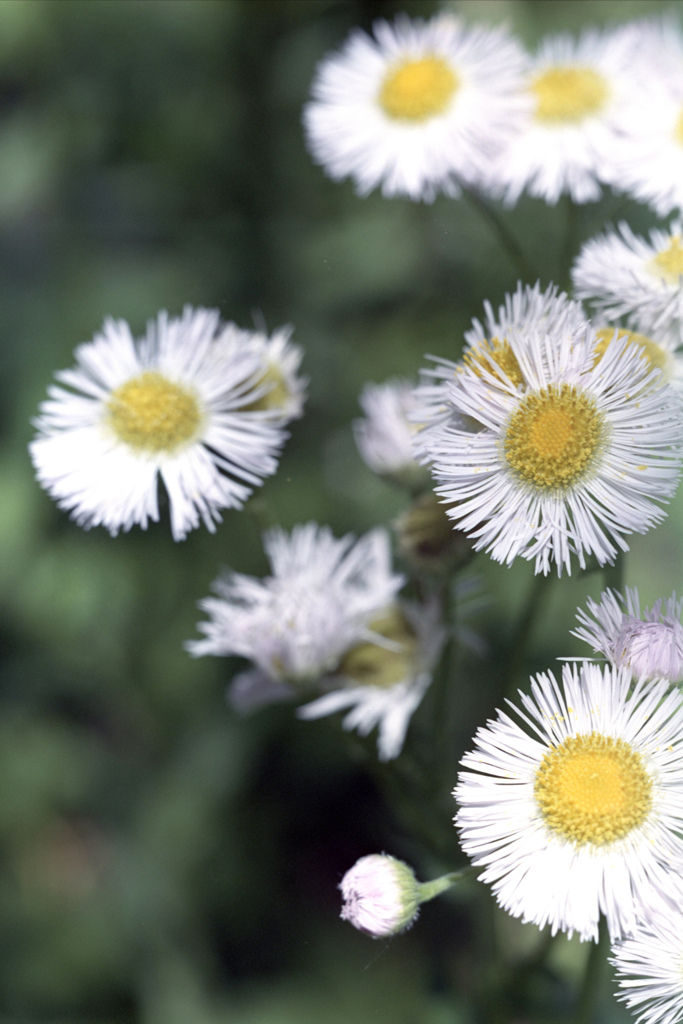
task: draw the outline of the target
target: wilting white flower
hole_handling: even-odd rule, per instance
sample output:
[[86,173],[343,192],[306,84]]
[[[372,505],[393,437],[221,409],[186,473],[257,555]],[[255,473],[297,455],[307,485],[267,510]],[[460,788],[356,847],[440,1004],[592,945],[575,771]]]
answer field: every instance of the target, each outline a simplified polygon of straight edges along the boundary
[[608,30],[588,30],[577,40],[565,35],[547,37],[527,74],[525,85],[529,101],[529,110],[523,129],[516,134],[491,167],[488,187],[503,196],[508,203],[516,203],[523,190],[554,205],[562,193],[568,193],[575,202],[585,203],[599,198],[603,153],[611,151],[616,135],[616,120],[644,77],[644,68],[639,74],[638,33],[632,26],[623,26]]
[[668,231],[651,230],[649,242],[633,233],[627,223],[621,222],[617,231],[611,230],[587,242],[580,252],[572,272],[575,291],[579,298],[587,300],[610,321],[627,316],[633,329],[653,338],[657,344],[674,348],[683,342],[683,222],[674,220]]
[[[102,332],[76,349],[77,367],[57,373],[61,387],[52,386],[35,423],[39,434],[29,447],[39,482],[81,526],[104,525],[112,534],[158,520],[158,482],[160,478],[167,490],[174,539],[179,540],[202,521],[212,532],[223,508],[240,508],[254,488],[277,469],[279,451],[286,437],[282,424],[294,414],[293,409],[269,411],[259,408],[271,390],[264,354],[283,349],[287,332],[280,332],[273,341],[259,340],[230,324],[222,325],[217,311],[186,307],[181,317],[170,317],[163,312],[149,324],[144,338],[135,342],[126,321],[106,320]],[[292,348],[286,360],[299,359]]]
[[381,185],[384,196],[406,195],[415,200],[432,201],[437,193],[459,194],[458,182],[476,183],[492,154],[499,150],[514,130],[524,103],[519,96],[519,82],[524,60],[522,49],[503,30],[466,25],[451,14],[440,14],[426,22],[400,15],[392,22],[376,21],[373,38],[356,29],[339,52],[326,57],[319,65],[304,116],[308,145],[315,159],[335,181],[351,177],[362,196]]
[[501,907],[524,921],[579,934],[582,939],[597,939],[599,915],[604,914],[613,939],[634,932],[653,893],[681,895],[680,876],[683,859],[683,698],[664,681],[632,684],[631,672],[584,663],[581,668],[564,666],[561,687],[550,672],[532,680],[532,696],[522,695],[521,726],[504,711],[477,732],[474,749],[465,755],[455,795],[460,807],[456,820],[463,849],[482,870],[481,880],[490,883]]
[[369,637],[369,622],[391,603],[404,578],[392,572],[388,532],[378,529],[357,540],[351,534],[336,540],[328,528],[311,523],[295,527],[290,535],[278,528],[265,533],[264,544],[271,568],[271,576],[261,579],[230,571],[213,585],[218,596],[204,599],[199,605],[210,617],[198,626],[205,638],[189,642],[186,647],[193,655],[243,656],[257,667],[236,677],[230,696],[242,709],[296,695],[298,688],[304,688],[337,667],[346,650]]
[[450,385],[465,367],[478,376],[491,374],[514,387],[529,388],[524,369],[526,357],[519,358],[510,345],[509,338],[514,333],[520,346],[528,340],[532,345],[540,332],[558,339],[566,336],[574,346],[584,342],[590,328],[580,303],[570,299],[553,284],[542,292],[539,283],[533,286],[523,286],[520,281],[515,292],[506,296],[496,315],[488,300],[484,303],[485,317],[483,323],[474,318],[471,329],[464,334],[466,344],[458,362],[430,356],[435,365],[422,371],[423,381],[415,391],[415,405],[410,417],[421,428],[413,440],[414,451],[421,457],[425,458],[431,427],[447,424],[458,429],[476,432],[480,427],[477,421],[462,414],[450,400]]
[[626,588],[625,597],[611,590],[603,591],[599,604],[589,597],[587,604],[588,613],[579,609],[576,615],[582,628],[572,631],[573,635],[589,643],[595,652],[601,652],[614,666],[626,668],[638,679],[663,678],[674,684],[683,678],[683,626],[679,620],[683,603],[674,595],[667,600],[663,611],[664,599],[658,599],[650,610],[647,606],[641,615],[638,589]]
[[430,477],[428,471],[416,461],[413,454],[412,441],[418,427],[408,418],[415,405],[414,390],[411,382],[396,380],[379,385],[373,384],[366,385],[359,399],[365,418],[354,421],[354,433],[359,452],[369,467],[378,475],[387,477],[412,489],[424,488],[429,485]]
[[396,934],[410,927],[418,916],[420,900],[420,886],[412,869],[402,861],[385,854],[375,854],[360,858],[344,876],[339,886],[344,901],[340,917],[361,931],[375,938],[385,937]]
[[634,935],[623,940],[614,947],[612,961],[620,988],[618,996],[637,1015],[635,1024],[678,1024],[683,1015],[683,913],[680,906],[668,906],[664,901],[657,901],[656,907],[648,907],[647,922],[640,925]]
[[535,560],[535,572],[548,573],[551,563],[570,572],[572,555],[584,566],[586,554],[594,554],[600,565],[613,560],[619,549],[627,551],[626,534],[646,531],[665,515],[655,502],[672,496],[678,480],[683,423],[679,398],[635,347],[624,340],[610,344],[599,362],[595,358],[595,336],[581,331],[575,337],[529,330],[524,338],[512,330],[506,339],[526,382],[525,388],[515,385],[491,355],[490,368],[463,369],[449,385],[449,400],[458,412],[480,423],[479,431],[463,431],[448,423],[429,431],[423,447],[438,485],[435,492],[451,505],[447,511],[459,528],[474,540],[475,549],[487,549],[495,560],[510,564],[517,556]]
[[334,676],[322,682],[331,691],[298,709],[299,718],[316,719],[350,708],[342,721],[343,727],[366,736],[377,726],[379,760],[387,761],[397,757],[402,750],[410,721],[432,680],[432,672],[442,650],[446,635],[436,604],[421,606],[405,602],[392,606],[369,623],[372,637],[346,651]]

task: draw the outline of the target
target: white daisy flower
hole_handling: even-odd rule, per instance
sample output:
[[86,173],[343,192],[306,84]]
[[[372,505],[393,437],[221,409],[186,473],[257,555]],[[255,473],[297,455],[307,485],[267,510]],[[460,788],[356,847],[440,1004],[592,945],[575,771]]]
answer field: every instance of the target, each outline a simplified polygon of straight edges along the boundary
[[476,373],[465,369],[450,385],[450,400],[459,411],[481,423],[479,432],[466,432],[447,425],[431,431],[425,446],[439,495],[452,506],[447,513],[475,542],[475,548],[488,550],[494,559],[509,564],[518,556],[535,560],[535,572],[548,573],[551,563],[570,572],[572,555],[584,566],[586,554],[594,554],[600,564],[613,561],[619,549],[629,550],[624,537],[633,532],[645,532],[665,515],[655,502],[670,498],[677,484],[683,440],[680,399],[641,355],[639,348],[621,340],[609,345],[603,357],[595,364],[595,336],[581,334],[575,339],[538,332],[523,339],[512,331],[507,340],[527,382],[526,391],[516,386],[498,369]]
[[377,726],[378,732],[378,755],[381,761],[393,760],[401,753],[410,721],[432,680],[432,672],[442,651],[446,636],[436,604],[420,605],[404,602],[391,606],[369,623],[371,634],[365,641],[349,649],[342,659],[335,675],[322,683],[334,689],[297,710],[298,717],[314,720],[350,708],[342,723],[344,728],[366,736]]
[[642,357],[646,359],[652,368],[661,371],[661,379],[679,390],[683,389],[683,355],[677,351],[677,344],[672,340],[671,335],[661,334],[656,337],[644,334],[629,327],[618,324],[600,325],[596,321],[595,328],[596,344],[594,349],[597,362],[601,359],[608,345],[623,339],[631,346],[637,347]]
[[591,240],[584,245],[573,268],[572,277],[577,297],[589,301],[593,307],[610,320],[628,316],[633,329],[655,339],[656,343],[673,349],[683,343],[683,222],[674,220],[668,231],[654,230],[650,232],[650,242],[634,234],[626,223],[622,222],[617,231],[612,230]]
[[604,153],[603,174],[615,190],[628,193],[638,201],[648,203],[661,217],[683,208],[683,40],[678,23],[672,16],[635,24],[639,38],[640,63],[647,68],[646,77],[640,76],[639,87],[617,118],[618,136],[613,146]]
[[604,913],[613,940],[634,931],[639,922],[641,904],[646,906],[653,892],[679,892],[677,876],[683,865],[683,698],[663,681],[632,686],[631,672],[584,663],[582,667],[564,665],[561,688],[550,672],[532,680],[532,696],[521,695],[524,711],[515,709],[525,728],[503,712],[476,733],[474,750],[463,757],[463,767],[454,794],[460,806],[456,819],[464,852],[485,869],[479,878],[491,884],[500,905],[515,917],[558,931],[577,932],[582,940],[597,939],[599,916]]
[[514,294],[507,294],[496,315],[488,300],[484,304],[485,314],[484,323],[474,319],[470,330],[464,334],[466,343],[459,361],[455,362],[443,358],[429,357],[435,365],[420,372],[423,380],[415,391],[415,405],[410,417],[422,429],[413,437],[413,448],[418,457],[425,458],[431,428],[446,424],[461,430],[475,431],[481,428],[477,421],[463,415],[450,401],[450,385],[465,367],[477,375],[491,374],[514,387],[528,388],[523,369],[508,340],[514,333],[520,342],[542,331],[557,337],[568,336],[576,343],[589,332],[589,323],[579,302],[572,301],[553,284],[542,292],[539,284],[523,286],[520,281]]
[[186,307],[181,318],[170,317],[164,312],[148,325],[146,336],[136,343],[125,321],[106,320],[102,332],[75,350],[77,367],[55,374],[63,387],[52,386],[35,423],[39,434],[29,447],[39,482],[83,528],[104,525],[112,534],[159,519],[158,484],[160,478],[167,490],[173,536],[179,541],[202,521],[212,532],[223,508],[240,508],[256,486],[277,469],[279,451],[287,435],[281,428],[288,414],[259,411],[258,407],[269,390],[264,354],[280,342],[253,343],[253,336],[230,325],[221,325],[218,311]]
[[252,661],[257,668],[235,678],[230,698],[242,709],[292,696],[338,666],[347,649],[369,637],[369,621],[391,602],[403,583],[403,577],[392,572],[388,532],[378,529],[357,540],[350,534],[336,540],[328,528],[312,523],[295,527],[290,536],[279,528],[266,532],[263,543],[271,566],[271,576],[262,579],[230,571],[213,585],[217,595],[199,603],[210,619],[198,625],[205,638],[187,643],[187,648],[193,655],[242,656]]
[[518,132],[491,167],[489,186],[510,204],[515,204],[523,190],[554,205],[565,192],[578,204],[596,200],[602,195],[599,183],[603,152],[610,150],[616,134],[615,119],[637,85],[637,33],[625,26],[610,30],[588,30],[577,40],[565,35],[546,37],[527,77],[526,87],[531,108],[522,131]]
[[683,1017],[683,915],[680,906],[672,907],[658,901],[655,911],[650,910],[647,923],[640,926],[634,935],[623,940],[614,947],[611,962],[615,969],[621,991],[617,996],[637,1015],[635,1024],[678,1024]]
[[257,391],[253,400],[246,406],[246,410],[267,412],[273,419],[280,419],[285,422],[302,417],[307,380],[298,374],[303,354],[302,349],[290,342],[292,327],[284,327],[277,330],[269,337],[264,331],[253,332],[242,330],[233,324],[226,324],[221,339],[223,345],[237,352],[248,348],[255,353],[264,369],[257,381]]
[[367,384],[358,400],[366,416],[353,422],[354,435],[359,452],[368,466],[377,474],[391,479],[413,490],[424,489],[431,483],[428,471],[415,460],[411,443],[419,426],[410,422],[408,418],[415,405],[413,384],[409,381],[393,380],[380,385]]
[[334,180],[352,177],[361,196],[381,185],[383,196],[405,195],[414,200],[432,201],[440,190],[453,197],[459,194],[458,182],[477,182],[487,162],[512,134],[523,106],[518,87],[525,58],[520,47],[503,30],[465,25],[451,14],[439,14],[427,22],[399,15],[392,24],[380,20],[374,24],[374,38],[355,30],[341,50],[320,62],[312,88],[313,99],[304,109],[304,124],[312,156]]
[[641,615],[638,589],[626,588],[625,597],[611,590],[603,591],[599,604],[589,597],[587,604],[588,612],[578,609],[577,617],[581,627],[571,633],[589,644],[595,652],[603,654],[614,666],[627,669],[638,679],[664,678],[673,684],[683,680],[683,628],[680,619],[683,602],[676,599],[675,593],[664,603],[663,599],[658,599],[650,610],[647,606]]

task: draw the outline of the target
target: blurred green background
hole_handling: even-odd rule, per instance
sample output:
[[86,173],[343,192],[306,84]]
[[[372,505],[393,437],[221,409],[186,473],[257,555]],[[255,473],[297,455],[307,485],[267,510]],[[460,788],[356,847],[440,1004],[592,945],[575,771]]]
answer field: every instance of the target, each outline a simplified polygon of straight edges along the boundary
[[[461,864],[447,786],[434,803],[432,847],[414,835],[408,798],[387,807],[372,747],[343,735],[336,722],[301,723],[283,706],[241,720],[226,705],[223,691],[236,665],[216,659],[191,660],[181,649],[200,616],[195,606],[223,565],[261,574],[265,568],[256,525],[247,513],[228,512],[215,537],[200,529],[174,546],[167,523],[113,539],[102,530],[80,531],[35,484],[26,451],[32,419],[55,369],[71,365],[74,345],[91,338],[106,315],[126,318],[138,334],[161,307],[177,315],[186,303],[215,307],[242,326],[293,324],[311,382],[306,416],[294,426],[277,475],[263,490],[274,520],[288,526],[312,519],[358,533],[394,518],[406,505],[402,495],[371,475],[356,452],[350,428],[365,381],[416,375],[427,352],[457,358],[464,330],[488,297],[496,307],[518,279],[491,226],[468,202],[440,199],[432,206],[354,196],[352,185],[330,183],[305,152],[300,115],[317,61],[352,29],[401,10],[428,17],[436,4],[342,0],[4,0],[0,4],[0,394],[0,617],[0,1024],[345,1024],[457,1024],[473,1020],[472,991],[504,985],[510,1020],[566,1020],[586,947],[560,939],[542,973],[515,969],[545,938],[496,912],[470,888],[428,907],[407,936],[374,943],[339,920],[338,881],[358,855],[384,850],[412,861],[424,876]],[[499,661],[533,581],[529,565],[503,569],[482,556],[473,565],[491,599],[475,624],[489,643],[489,658],[463,661],[460,753],[493,707]],[[510,25],[531,46],[545,33],[681,8],[648,0],[465,0],[451,5],[470,19]],[[648,601],[680,587],[683,532],[680,497],[663,528],[634,542],[626,577]],[[523,676],[581,648],[568,634],[576,605],[601,589],[598,576],[556,584],[540,612]],[[547,285],[555,274],[567,211],[527,199],[505,217]],[[580,212],[581,238],[622,215],[639,231],[655,223],[646,210],[611,196]],[[600,1021],[625,1021],[605,979]],[[505,964],[494,972],[480,957],[494,943]]]

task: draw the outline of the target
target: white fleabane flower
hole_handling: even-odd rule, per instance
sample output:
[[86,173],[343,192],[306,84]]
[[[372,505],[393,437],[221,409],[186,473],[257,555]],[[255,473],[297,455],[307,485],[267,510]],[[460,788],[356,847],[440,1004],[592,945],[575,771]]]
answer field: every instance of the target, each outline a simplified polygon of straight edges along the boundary
[[392,573],[389,537],[385,530],[377,529],[357,540],[351,534],[337,540],[328,528],[312,523],[295,527],[290,535],[278,528],[265,533],[264,544],[272,572],[264,580],[231,571],[213,585],[218,596],[205,599],[199,605],[210,617],[198,626],[205,638],[186,644],[192,655],[243,656],[258,667],[237,677],[233,685],[235,703],[244,709],[293,695],[336,667],[346,651],[369,636],[369,621],[391,602],[403,583],[403,576]]
[[474,750],[465,755],[455,794],[460,807],[456,820],[464,851],[484,870],[479,878],[491,884],[500,905],[515,917],[558,931],[577,932],[582,940],[597,939],[599,916],[604,913],[613,940],[633,932],[652,893],[679,893],[683,853],[683,699],[663,681],[632,685],[631,672],[585,664],[580,668],[564,665],[561,688],[551,672],[532,679],[532,696],[522,695],[521,726],[504,711],[476,733]]
[[589,597],[587,604],[588,612],[578,609],[577,616],[581,628],[572,631],[573,635],[591,645],[594,651],[602,653],[614,666],[629,669],[636,679],[664,678],[672,684],[683,680],[683,628],[680,619],[683,602],[676,599],[675,594],[664,603],[663,599],[658,599],[650,610],[647,606],[641,614],[639,597],[637,589],[626,588],[625,597],[611,590],[603,591],[599,604]]
[[421,428],[413,439],[413,447],[418,457],[424,458],[431,428],[445,424],[467,431],[477,431],[480,425],[456,409],[450,400],[450,385],[465,367],[478,376],[491,374],[515,387],[528,388],[523,368],[508,339],[514,333],[520,345],[527,339],[533,341],[539,332],[572,339],[572,344],[580,344],[589,330],[589,323],[579,302],[571,300],[554,285],[541,292],[539,283],[533,286],[523,286],[520,281],[515,292],[506,296],[496,315],[489,301],[484,302],[485,315],[484,323],[474,318],[471,329],[464,334],[466,343],[459,361],[455,362],[442,358],[431,357],[435,365],[421,372],[423,381],[415,391],[415,405],[410,417]]
[[462,371],[450,385],[450,400],[457,410],[480,423],[478,432],[465,432],[447,424],[430,432],[424,447],[440,496],[451,505],[447,513],[474,542],[475,549],[487,549],[495,560],[509,564],[517,557],[535,560],[535,572],[548,573],[551,563],[570,572],[573,555],[583,568],[586,554],[593,554],[601,565],[614,559],[619,549],[628,550],[625,535],[645,532],[665,515],[655,502],[667,500],[674,493],[680,468],[682,432],[680,399],[638,350],[623,340],[610,344],[601,359],[595,363],[595,336],[581,334],[574,344],[567,336],[556,337],[542,332],[522,340],[512,331],[507,339],[523,373],[527,390],[515,386],[493,363],[491,371]]
[[618,136],[613,146],[604,154],[603,174],[615,190],[628,193],[638,201],[648,203],[661,217],[683,208],[683,38],[676,18],[665,17],[635,23],[634,28],[638,31],[640,63],[647,68],[647,76],[640,76],[639,86],[617,119]]
[[369,623],[372,636],[346,652],[334,676],[322,684],[333,688],[329,692],[299,709],[297,714],[304,719],[315,719],[349,709],[343,720],[343,727],[365,736],[378,727],[378,756],[383,762],[393,759],[401,753],[410,721],[432,680],[432,672],[442,650],[446,636],[436,604],[421,606],[407,603],[395,604]]
[[428,472],[416,460],[413,454],[412,441],[418,427],[408,420],[415,404],[413,384],[408,381],[394,380],[380,385],[367,384],[358,400],[365,415],[353,423],[355,440],[360,453],[367,465],[376,473],[413,489],[428,487],[430,478]]
[[340,916],[359,930],[375,938],[391,936],[409,928],[418,916],[421,895],[420,886],[412,869],[402,861],[385,854],[374,854],[360,858],[344,876],[339,886],[344,901]]
[[653,338],[659,344],[674,348],[683,342],[683,222],[674,220],[668,231],[654,230],[650,232],[650,241],[635,235],[626,223],[620,223],[617,231],[612,230],[589,241],[583,246],[572,271],[575,292],[579,298],[589,301],[594,308],[611,320],[628,316],[633,329]]
[[603,153],[610,150],[616,135],[615,120],[639,80],[637,56],[637,33],[625,26],[610,30],[587,30],[577,41],[566,35],[547,37],[527,74],[526,89],[531,108],[524,126],[490,168],[489,187],[514,205],[523,191],[554,205],[565,192],[578,204],[596,200],[602,195],[599,180]]
[[609,345],[623,339],[631,346],[637,347],[642,355],[650,364],[652,368],[660,370],[662,382],[668,383],[678,390],[683,389],[683,354],[677,351],[678,346],[669,335],[659,334],[656,338],[621,325],[598,326],[596,322],[595,334],[596,338],[595,352],[596,362],[600,360]]
[[247,347],[257,355],[264,369],[257,381],[258,390],[254,400],[246,407],[250,411],[260,411],[268,413],[271,418],[288,422],[302,415],[307,381],[298,375],[303,354],[302,349],[290,342],[292,327],[284,327],[275,331],[270,337],[264,331],[252,332],[239,329],[233,323],[224,327],[222,342],[226,347],[233,347],[237,352]]
[[683,1016],[683,915],[680,906],[672,907],[658,901],[656,908],[648,907],[647,922],[638,927],[634,935],[623,940],[614,947],[612,961],[621,991],[617,995],[636,1015],[636,1024],[678,1024]]
[[450,14],[440,14],[426,22],[399,15],[394,22],[376,21],[373,38],[357,29],[339,52],[325,58],[318,67],[312,90],[312,100],[303,111],[308,144],[314,158],[334,180],[352,177],[361,196],[381,185],[383,196],[405,195],[414,200],[432,201],[439,191],[455,197],[459,193],[458,182],[477,182],[489,158],[501,148],[513,130],[523,105],[518,88],[524,57],[520,47],[502,30],[465,25]]
[[62,387],[52,386],[35,423],[39,433],[29,447],[39,482],[82,527],[104,525],[112,534],[158,520],[158,480],[162,481],[168,495],[173,538],[180,540],[202,521],[212,532],[223,508],[240,508],[256,486],[277,469],[279,451],[287,436],[281,427],[289,415],[258,410],[258,404],[269,390],[261,345],[253,345],[251,334],[221,323],[218,311],[186,307],[181,317],[170,317],[163,312],[149,324],[145,337],[135,342],[126,321],[107,320],[94,340],[76,348],[76,367],[55,374]]

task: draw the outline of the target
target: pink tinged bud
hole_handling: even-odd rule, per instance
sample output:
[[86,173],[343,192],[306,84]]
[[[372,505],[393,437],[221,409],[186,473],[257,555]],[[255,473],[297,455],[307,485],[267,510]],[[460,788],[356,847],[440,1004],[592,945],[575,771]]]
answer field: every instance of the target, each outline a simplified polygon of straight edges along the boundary
[[420,900],[420,886],[411,868],[403,862],[387,855],[374,854],[361,858],[345,875],[339,887],[344,901],[340,917],[348,921],[359,930],[375,938],[388,936],[401,932],[410,926],[417,917]]

